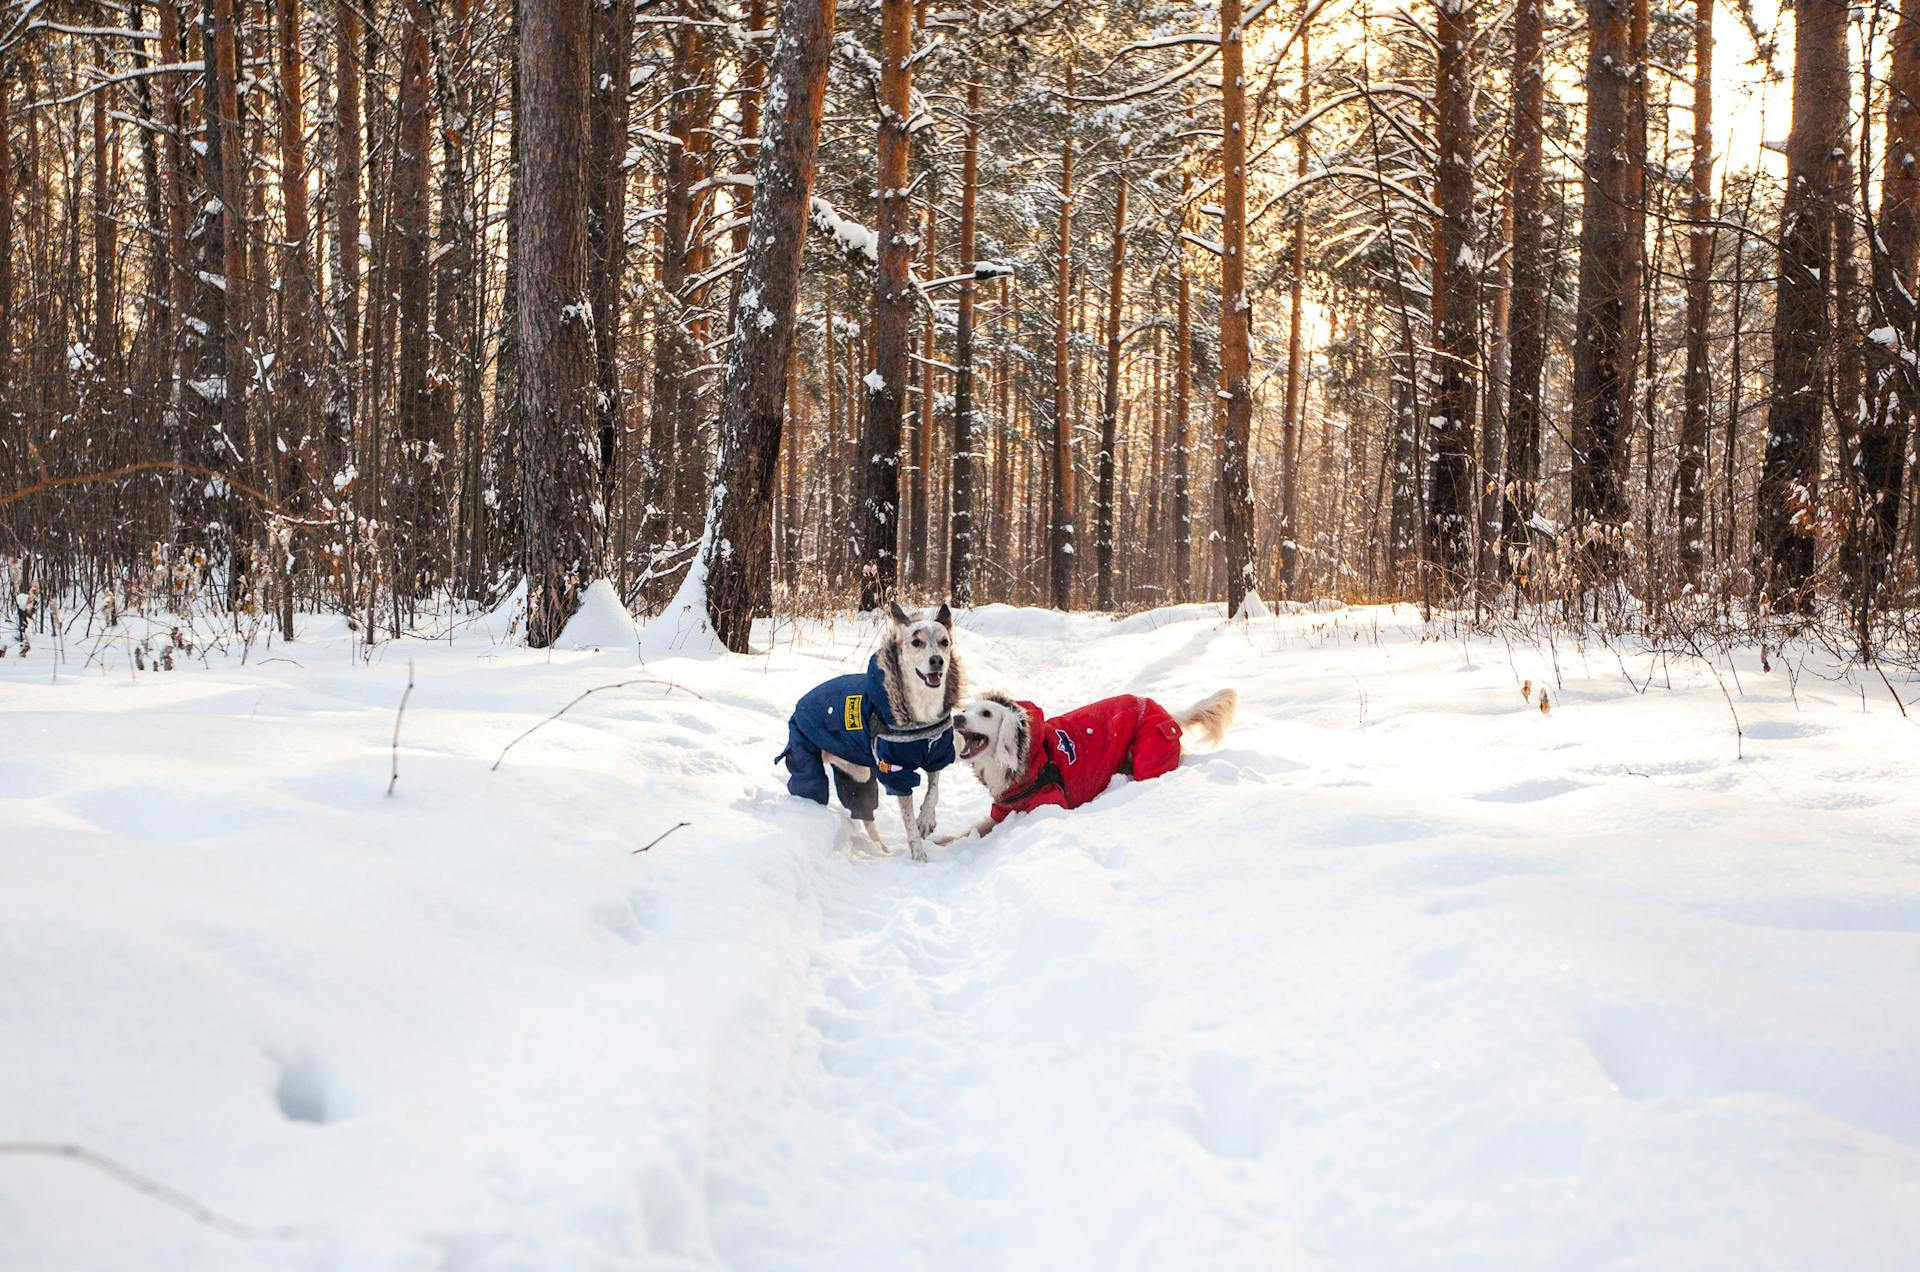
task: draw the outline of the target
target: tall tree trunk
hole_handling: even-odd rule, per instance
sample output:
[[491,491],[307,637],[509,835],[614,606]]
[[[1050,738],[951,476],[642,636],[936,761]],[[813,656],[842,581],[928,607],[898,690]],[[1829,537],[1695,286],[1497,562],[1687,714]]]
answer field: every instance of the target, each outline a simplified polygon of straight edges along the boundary
[[835,0],[784,0],[771,70],[770,108],[756,164],[755,195],[733,342],[722,398],[717,473],[703,545],[708,613],[716,633],[729,650],[747,652],[755,603],[761,598],[771,561],[759,545],[770,541],[776,474],[795,329],[795,311],[835,14]]
[[864,481],[859,531],[862,609],[871,611],[893,597],[900,576],[896,544],[899,524],[901,426],[910,357],[909,329],[913,298],[909,283],[912,242],[908,173],[911,72],[909,61],[913,20],[913,0],[881,0],[882,54],[878,160],[877,272],[874,302],[875,347],[874,368],[867,379],[867,412],[861,459]]
[[[228,169],[243,163],[229,112],[238,112],[233,76],[237,61],[232,0],[204,0],[201,18],[202,59],[213,70],[202,96],[202,139],[187,152],[194,155],[196,213],[188,241],[193,255],[192,317],[187,324],[186,459],[202,467],[236,475],[245,471],[243,416],[237,407],[240,294],[234,271],[240,240],[238,182],[229,179]],[[231,488],[224,482],[193,480],[186,483],[180,529],[183,546],[199,554],[205,568],[216,578],[225,573],[229,599],[237,599],[238,505]]]
[[[93,320],[89,338],[102,375],[117,374],[119,331],[114,280],[118,259],[117,224],[113,207],[115,176],[108,119],[111,91],[103,88],[92,95],[93,173]],[[97,44],[96,51],[102,65],[107,65],[104,44]]]
[[625,261],[625,189],[633,6],[628,0],[593,0],[588,172],[588,228],[596,365],[599,490],[598,513],[607,561],[612,559],[610,535],[618,487],[618,440],[624,434],[625,402],[620,373],[619,353]]
[[400,540],[394,553],[400,569],[394,583],[408,599],[419,598],[444,578],[448,564],[445,465],[451,461],[451,437],[430,384],[431,215],[428,190],[431,143],[431,115],[427,0],[405,0],[399,40],[400,65],[397,146],[392,165],[392,239],[399,339],[397,348],[399,452],[394,474]]
[[[975,423],[974,327],[976,300],[976,283],[970,278],[960,284],[956,327],[949,561],[949,589],[953,604],[965,606],[973,604],[975,563],[974,488],[979,433]],[[976,249],[979,119],[981,92],[978,76],[970,76],[967,90],[960,219],[959,270],[968,275],[977,274]]]
[[1868,342],[1870,385],[1867,413],[1851,449],[1857,477],[1857,505],[1844,544],[1844,565],[1857,604],[1869,608],[1888,578],[1895,551],[1907,439],[1920,394],[1920,381],[1910,360],[1920,348],[1920,316],[1913,297],[1920,293],[1920,0],[1903,0],[1891,41],[1883,173],[1876,248],[1872,261],[1872,307],[1880,338]]
[[1105,355],[1100,450],[1097,469],[1096,546],[1098,609],[1111,612],[1115,607],[1114,555],[1115,454],[1118,444],[1121,345],[1127,239],[1128,147],[1123,143],[1116,183],[1114,228],[1112,238],[1105,339]]
[[1072,243],[1072,184],[1074,159],[1072,109],[1074,70],[1071,50],[1066,65],[1061,179],[1057,246],[1054,327],[1053,399],[1050,536],[1048,562],[1052,605],[1061,610],[1072,609],[1076,545],[1074,541],[1075,493],[1071,422],[1070,306],[1072,290],[1070,262]]
[[1628,514],[1624,482],[1632,415],[1643,247],[1637,231],[1636,193],[1640,185],[1633,158],[1638,148],[1634,134],[1644,70],[1644,50],[1635,46],[1633,5],[1627,0],[1588,0],[1587,124],[1579,296],[1575,316],[1572,442],[1572,528],[1590,583],[1613,577]]
[[527,639],[534,648],[552,645],[574,612],[594,557],[594,354],[590,318],[587,227],[588,0],[519,0],[516,17],[521,105],[514,126],[522,131],[519,173],[518,310],[519,405],[529,581]]
[[[914,406],[913,461],[910,502],[910,549],[908,553],[909,578],[916,590],[932,579],[930,523],[931,519],[933,449],[932,444],[933,401],[935,393],[934,324],[930,314],[920,328],[921,352],[913,377],[919,392]],[[923,267],[927,278],[940,277],[937,253],[937,216],[930,194],[926,209],[925,254]]]
[[1191,174],[1183,166],[1181,199],[1174,243],[1176,282],[1175,368],[1172,409],[1173,455],[1172,528],[1174,539],[1174,599],[1184,601],[1194,594],[1192,575],[1192,528],[1190,400],[1193,371],[1191,305],[1191,281],[1185,265],[1185,221],[1191,198]]
[[1220,486],[1226,559],[1225,591],[1229,617],[1238,615],[1247,596],[1255,590],[1254,510],[1251,486],[1251,306],[1245,278],[1247,149],[1241,0],[1221,0],[1221,73],[1223,190],[1221,284],[1221,378],[1224,409]]
[[[308,468],[313,456],[313,391],[316,380],[313,334],[317,306],[310,240],[300,26],[297,0],[278,0],[279,106],[279,136],[284,244],[281,263],[281,298],[286,342],[275,370],[284,389],[280,431],[272,450],[281,467],[279,486],[288,510],[303,517],[310,509]],[[299,529],[288,526],[285,557],[280,562],[279,615],[284,638],[293,639],[294,582],[303,563]]]
[[1433,460],[1428,545],[1429,559],[1450,591],[1460,585],[1473,565],[1472,521],[1477,503],[1473,489],[1473,444],[1477,377],[1480,369],[1478,271],[1474,257],[1475,229],[1472,153],[1473,137],[1471,69],[1467,54],[1473,42],[1473,7],[1457,0],[1436,0],[1436,108],[1438,153],[1435,184],[1441,216],[1436,360],[1439,384],[1431,428]]
[[1706,524],[1706,462],[1710,420],[1711,380],[1708,333],[1711,316],[1711,276],[1715,234],[1706,222],[1712,216],[1712,89],[1714,0],[1696,0],[1693,36],[1695,61],[1690,215],[1695,223],[1688,238],[1684,400],[1676,480],[1678,556],[1683,583],[1698,585],[1704,560]]
[[[1295,212],[1290,259],[1290,281],[1287,372],[1283,423],[1281,523],[1281,597],[1291,598],[1295,590],[1298,553],[1298,455],[1304,393],[1303,340],[1306,249],[1304,203]],[[1302,117],[1311,112],[1312,85],[1309,34],[1303,27],[1301,34],[1301,94],[1298,108]],[[1296,179],[1304,179],[1308,172],[1307,130],[1303,126],[1296,136]]]
[[[0,439],[8,438],[12,430],[11,406],[12,366],[14,344],[13,221],[14,182],[11,143],[12,121],[9,114],[13,67],[10,61],[0,62]],[[0,463],[10,458],[0,451]]]
[[335,0],[334,83],[331,206],[330,319],[326,462],[336,488],[343,491],[351,484],[346,471],[353,448],[353,430],[357,408],[356,376],[360,331],[361,220],[364,158],[361,123],[360,25],[356,0]]
[[1513,21],[1512,181],[1513,235],[1509,329],[1510,348],[1502,518],[1502,571],[1523,583],[1522,569],[1532,540],[1531,523],[1537,509],[1542,412],[1541,393],[1547,334],[1547,271],[1544,253],[1543,76],[1543,27],[1540,0],[1518,0]]
[[1796,11],[1792,126],[1787,145],[1787,191],[1783,209],[1773,348],[1773,389],[1769,404],[1767,443],[1755,502],[1762,591],[1780,607],[1797,609],[1809,603],[1814,564],[1818,466],[1831,342],[1828,291],[1841,153],[1845,146],[1849,87],[1846,30],[1848,6],[1840,0],[1803,0]]

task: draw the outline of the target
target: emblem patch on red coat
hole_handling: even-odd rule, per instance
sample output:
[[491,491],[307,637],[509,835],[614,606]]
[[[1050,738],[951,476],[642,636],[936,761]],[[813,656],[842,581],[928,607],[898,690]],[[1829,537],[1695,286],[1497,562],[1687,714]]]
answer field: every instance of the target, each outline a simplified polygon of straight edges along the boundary
[[1058,744],[1058,749],[1065,754],[1068,763],[1073,765],[1077,760],[1077,750],[1075,744],[1066,730],[1056,728],[1055,733]]

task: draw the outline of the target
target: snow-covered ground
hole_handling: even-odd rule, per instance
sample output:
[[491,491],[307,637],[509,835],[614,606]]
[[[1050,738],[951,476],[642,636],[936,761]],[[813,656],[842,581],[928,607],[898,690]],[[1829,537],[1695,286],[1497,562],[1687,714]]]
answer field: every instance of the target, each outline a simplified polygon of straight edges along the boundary
[[[312,619],[298,643],[132,670],[124,639],[0,659],[0,1144],[80,1145],[176,1196],[139,1191],[90,1160],[0,1150],[0,1268],[53,1269],[1204,1268],[1913,1268],[1920,1234],[1920,724],[1818,660],[1739,658],[1733,667],[1427,634],[1406,609],[1278,615],[1232,626],[1197,608],[1117,621],[988,607],[962,619],[969,679],[1063,708],[1128,689],[1180,704],[1227,684],[1244,696],[1228,745],[1071,814],[1051,809],[915,864],[853,853],[839,814],[787,799],[773,762],[792,701],[819,678],[862,666],[876,630],[855,618],[766,632],[767,656],[718,658],[598,613],[602,651],[530,653],[477,622],[442,640],[387,643],[366,664],[337,624]],[[963,773],[947,781],[948,828],[983,813],[979,787]],[[510,741],[589,687],[652,680],[591,696],[493,762]],[[415,674],[389,797],[389,745],[410,662]]]

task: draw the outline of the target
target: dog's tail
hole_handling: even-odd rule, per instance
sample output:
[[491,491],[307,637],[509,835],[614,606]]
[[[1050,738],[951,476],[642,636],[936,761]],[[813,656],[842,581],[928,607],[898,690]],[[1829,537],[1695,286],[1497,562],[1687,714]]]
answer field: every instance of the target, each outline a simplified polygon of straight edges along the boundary
[[1233,723],[1237,711],[1238,697],[1236,690],[1229,688],[1212,694],[1184,711],[1176,714],[1176,719],[1183,730],[1193,734],[1210,745],[1219,745]]

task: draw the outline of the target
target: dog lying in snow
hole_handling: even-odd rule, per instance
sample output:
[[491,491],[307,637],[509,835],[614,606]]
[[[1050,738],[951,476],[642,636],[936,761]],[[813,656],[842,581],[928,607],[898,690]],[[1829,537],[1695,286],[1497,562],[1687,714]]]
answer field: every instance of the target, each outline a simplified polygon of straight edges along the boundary
[[[954,711],[963,693],[963,675],[955,645],[950,608],[943,604],[933,619],[915,619],[893,603],[889,636],[864,673],[837,677],[813,689],[801,699],[789,721],[788,745],[779,758],[789,769],[789,792],[825,805],[828,801],[827,766],[833,770],[833,785],[840,801],[878,849],[888,851],[873,823],[881,785],[896,797],[913,860],[926,861],[923,843],[936,829],[940,771],[956,759],[953,735]],[[928,789],[916,815],[911,796],[924,770]]]
[[994,798],[989,816],[965,832],[939,841],[949,844],[972,833],[985,834],[1012,813],[1049,805],[1077,808],[1102,794],[1117,774],[1145,781],[1175,769],[1182,753],[1182,735],[1190,730],[1209,744],[1218,744],[1230,727],[1237,709],[1237,692],[1229,688],[1213,694],[1176,716],[1151,699],[1130,695],[1116,696],[1049,718],[1036,705],[995,693],[986,694],[954,718],[962,758]]

